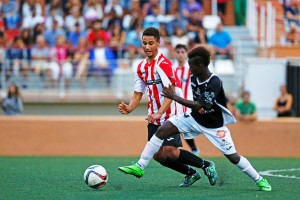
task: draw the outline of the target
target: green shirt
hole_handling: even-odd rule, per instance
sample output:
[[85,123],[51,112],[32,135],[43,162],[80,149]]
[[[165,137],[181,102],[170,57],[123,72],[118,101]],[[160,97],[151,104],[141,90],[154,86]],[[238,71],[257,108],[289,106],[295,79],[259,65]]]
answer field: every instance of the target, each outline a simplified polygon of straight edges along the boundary
[[235,108],[239,110],[242,116],[243,115],[252,114],[256,112],[256,107],[254,103],[252,102],[247,103],[249,104],[244,104],[244,102],[245,101],[241,100],[239,101],[235,104]]

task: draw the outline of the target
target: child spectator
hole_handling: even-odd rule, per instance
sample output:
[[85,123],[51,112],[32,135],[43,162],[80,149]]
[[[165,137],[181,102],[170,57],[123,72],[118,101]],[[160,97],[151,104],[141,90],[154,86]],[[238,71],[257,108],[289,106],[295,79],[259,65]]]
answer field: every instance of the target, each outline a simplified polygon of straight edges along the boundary
[[242,97],[235,105],[235,110],[236,118],[241,121],[256,121],[257,117],[255,104],[251,101],[250,100],[250,92],[246,91],[244,91],[241,96]]
[[23,101],[19,91],[19,89],[16,84],[11,84],[8,88],[8,92],[7,97],[2,100],[2,108],[5,114],[8,115],[21,115],[23,112]]
[[105,31],[104,29],[103,31],[102,25],[102,21],[100,20],[95,20],[92,25],[92,29],[89,31],[88,36],[87,35],[89,45],[92,46],[94,45],[96,40],[99,38],[101,38],[106,44],[108,41],[108,37]]

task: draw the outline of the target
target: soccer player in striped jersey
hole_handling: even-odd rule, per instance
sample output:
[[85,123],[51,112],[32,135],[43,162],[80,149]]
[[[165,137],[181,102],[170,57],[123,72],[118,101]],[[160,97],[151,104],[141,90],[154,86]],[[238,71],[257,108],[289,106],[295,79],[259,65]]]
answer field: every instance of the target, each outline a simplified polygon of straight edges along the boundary
[[[183,92],[183,96],[184,98],[189,100],[193,100],[193,96],[192,92],[190,75],[191,75],[189,66],[187,60],[187,54],[188,50],[186,46],[182,44],[177,44],[175,47],[175,56],[177,61],[177,65],[178,65],[175,69],[175,73],[181,82],[182,86],[181,87]],[[200,151],[199,150],[196,146],[194,139],[193,138],[191,139],[185,139],[187,143],[191,149],[193,154],[198,155],[199,155]],[[187,113],[191,113],[191,109],[187,107],[183,106],[183,112]]]
[[[145,29],[142,35],[142,43],[143,49],[147,57],[139,64],[135,72],[135,80],[134,93],[128,105],[123,102],[118,105],[119,112],[122,114],[128,114],[134,110],[139,104],[144,93],[147,93],[148,99],[148,115],[146,119],[148,122],[148,141],[152,137],[160,126],[171,117],[182,112],[182,106],[168,98],[164,98],[162,94],[163,87],[170,87],[178,94],[182,94],[182,90],[178,87],[180,83],[177,78],[170,60],[158,51],[158,48],[160,44],[160,35],[158,29],[151,27]],[[179,148],[182,144],[180,137],[180,133],[166,139],[158,150],[153,156],[154,159],[164,166],[174,170],[185,175],[183,181],[179,186],[184,187],[188,187],[201,178],[200,173],[196,170],[190,167],[191,166],[202,168],[209,179],[211,185],[215,184],[217,177],[214,162],[204,160],[188,151]],[[141,177],[144,173],[142,165],[130,165],[132,166],[119,167],[118,169],[123,172],[128,174],[132,174],[137,177]],[[149,160],[149,157],[142,157],[143,160]]]

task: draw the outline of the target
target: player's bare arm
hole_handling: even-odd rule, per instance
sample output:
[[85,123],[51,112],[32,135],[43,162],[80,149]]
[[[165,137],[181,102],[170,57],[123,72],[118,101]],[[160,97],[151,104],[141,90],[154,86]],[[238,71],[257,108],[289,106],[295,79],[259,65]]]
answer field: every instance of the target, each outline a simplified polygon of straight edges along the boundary
[[194,110],[199,110],[203,107],[202,106],[199,102],[195,101],[186,100],[186,99],[179,97],[181,96],[176,95],[172,89],[165,87],[163,89],[163,95],[167,98],[171,99],[179,103],[184,106],[188,107]]
[[118,105],[118,109],[121,114],[125,114],[126,115],[130,113],[134,110],[136,109],[136,108],[139,104],[142,98],[143,93],[139,92],[134,92],[133,96],[131,98],[129,105],[125,104],[123,101]]
[[[172,99],[166,98],[165,98],[163,103],[159,109],[157,113],[151,114],[147,116],[146,120],[153,122],[154,121],[161,118],[161,117],[166,111],[170,106],[172,102]],[[173,85],[171,85],[170,90],[175,91],[175,86]]]

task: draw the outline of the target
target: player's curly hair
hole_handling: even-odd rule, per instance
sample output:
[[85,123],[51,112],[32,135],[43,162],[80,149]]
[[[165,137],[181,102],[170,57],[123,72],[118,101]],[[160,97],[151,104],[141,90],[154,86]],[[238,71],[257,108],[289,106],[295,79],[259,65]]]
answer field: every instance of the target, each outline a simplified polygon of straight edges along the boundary
[[210,51],[204,46],[197,46],[188,52],[188,59],[191,60],[192,60],[197,63],[206,66],[208,66],[210,62]]
[[142,37],[145,36],[155,36],[153,37],[157,40],[160,40],[160,33],[158,29],[153,27],[150,27],[146,28],[143,32]]

